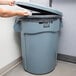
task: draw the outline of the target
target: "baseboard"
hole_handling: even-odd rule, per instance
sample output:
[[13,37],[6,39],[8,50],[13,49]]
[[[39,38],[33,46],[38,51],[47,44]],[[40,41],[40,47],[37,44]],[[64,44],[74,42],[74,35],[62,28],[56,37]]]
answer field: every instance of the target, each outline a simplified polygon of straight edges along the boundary
[[22,59],[21,57],[17,59],[12,62],[6,66],[1,69],[0,70],[0,75],[2,76],[14,68],[19,64],[21,63]]
[[[6,66],[0,70],[0,75],[2,76],[14,68],[19,64],[22,62],[22,58],[21,57],[17,59]],[[74,63],[76,64],[76,57],[71,56],[62,54],[58,54],[57,57],[58,60],[69,62]]]
[[58,54],[57,57],[58,60],[69,62],[74,63],[76,64],[76,57],[67,55],[62,54]]

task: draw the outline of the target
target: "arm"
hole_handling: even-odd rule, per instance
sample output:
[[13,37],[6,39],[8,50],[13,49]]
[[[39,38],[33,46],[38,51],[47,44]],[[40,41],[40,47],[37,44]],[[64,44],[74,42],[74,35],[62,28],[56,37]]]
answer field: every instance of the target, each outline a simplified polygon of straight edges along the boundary
[[[6,17],[19,16],[28,16],[29,15],[28,12],[26,12],[18,10],[13,11],[15,10],[9,10],[0,8],[0,17]],[[5,5],[12,5],[10,6],[14,5],[15,1],[13,0],[0,0],[0,4]]]
[[19,16],[28,16],[29,15],[28,12],[24,12],[19,10],[14,11],[12,10],[8,10],[0,8],[0,17],[6,17]]
[[14,5],[14,2],[16,1],[12,0],[0,0],[0,5],[12,5],[10,6]]

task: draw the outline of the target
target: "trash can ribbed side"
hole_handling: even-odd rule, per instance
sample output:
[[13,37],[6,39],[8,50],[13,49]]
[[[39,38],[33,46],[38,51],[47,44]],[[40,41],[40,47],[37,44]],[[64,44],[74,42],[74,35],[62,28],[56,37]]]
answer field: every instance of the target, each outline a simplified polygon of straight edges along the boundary
[[23,65],[25,70],[31,73],[36,74],[44,74],[50,72],[55,68],[56,64],[57,53],[58,47],[59,36],[60,26],[60,19],[56,18],[54,19],[50,18],[52,19],[40,19],[36,18],[38,19],[34,18],[36,19],[31,18],[31,21],[30,18],[25,18],[27,19],[23,19],[21,23],[21,37],[22,53]]
[[59,34],[61,27],[61,22],[62,24],[61,17],[62,19],[62,14],[61,12],[56,10],[57,9],[52,9],[51,7],[47,7],[40,5],[39,5],[32,3],[28,3],[19,1],[15,1],[15,4],[20,7],[23,8],[30,9],[28,10],[36,11],[30,16],[17,18],[15,22],[14,29],[16,32],[20,32],[21,34],[21,42],[22,56],[24,69],[29,72],[35,74],[44,74],[50,72],[55,68],[56,64],[57,53],[58,47],[59,38]]

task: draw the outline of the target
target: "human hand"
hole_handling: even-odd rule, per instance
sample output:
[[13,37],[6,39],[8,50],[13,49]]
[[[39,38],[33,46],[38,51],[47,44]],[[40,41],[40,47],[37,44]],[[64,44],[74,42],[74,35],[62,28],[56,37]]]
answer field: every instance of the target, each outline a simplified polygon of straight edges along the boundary
[[13,0],[8,0],[8,4],[11,6],[13,6],[15,3],[15,1]]
[[20,16],[29,16],[29,13],[24,11],[18,10],[14,12],[17,14],[15,15]]
[[13,11],[15,10],[9,10],[0,8],[0,17],[7,17],[20,16],[29,16],[29,13],[25,11],[17,10]]
[[8,5],[13,6],[15,4],[15,0],[0,0],[0,5]]

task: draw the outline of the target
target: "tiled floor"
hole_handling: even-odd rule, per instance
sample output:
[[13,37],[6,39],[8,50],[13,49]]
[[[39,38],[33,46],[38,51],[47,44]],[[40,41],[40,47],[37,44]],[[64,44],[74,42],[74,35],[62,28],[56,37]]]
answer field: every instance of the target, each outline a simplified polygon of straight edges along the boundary
[[55,70],[48,74],[42,75],[36,75],[30,74],[24,71],[23,66],[22,68],[22,64],[19,65],[15,68],[3,76],[76,76],[76,64],[66,62],[60,61],[58,61],[58,63],[55,69]]

